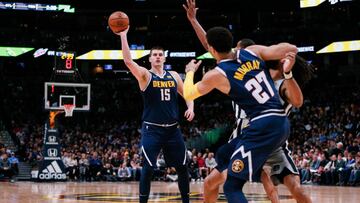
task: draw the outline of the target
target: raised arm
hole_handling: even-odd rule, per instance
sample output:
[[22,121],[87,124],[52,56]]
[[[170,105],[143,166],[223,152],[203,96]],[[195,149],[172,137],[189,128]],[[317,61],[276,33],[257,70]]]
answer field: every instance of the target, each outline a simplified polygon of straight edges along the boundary
[[290,68],[285,66],[290,66],[290,65],[295,63],[296,57],[297,56],[293,53],[288,53],[286,59],[281,60],[283,61],[288,60],[289,62],[283,64],[283,68],[285,73],[285,79],[281,87],[280,91],[280,95],[287,100],[287,102],[298,108],[302,106],[303,102],[303,95],[301,90],[298,84],[294,78],[292,77],[292,73],[290,73],[286,74],[287,70],[291,69]]
[[290,52],[297,54],[298,51],[296,46],[288,43],[280,43],[278,44],[269,46],[255,45],[250,46],[245,49],[249,50],[253,52],[263,60],[279,60],[285,58],[286,58],[286,54],[287,54]]
[[117,34],[121,37],[122,52],[125,64],[138,81],[140,89],[143,90],[146,86],[150,77],[151,74],[150,73],[147,69],[143,67],[138,65],[137,63],[133,61],[131,55],[130,50],[127,39],[127,33],[129,29],[129,28],[124,31]]
[[206,37],[206,33],[196,18],[196,13],[198,9],[196,6],[195,0],[187,0],[187,5],[183,4],[183,6],[187,14],[187,17],[196,33],[197,36],[200,41],[205,49],[208,50],[208,45]]
[[[186,104],[188,108],[185,112],[184,115],[188,121],[192,121],[195,115],[194,112],[194,101],[192,100],[185,100]],[[181,78],[178,73],[174,71],[170,71],[171,75],[176,79],[177,83],[177,90],[180,95],[185,99],[183,95],[183,82]]]

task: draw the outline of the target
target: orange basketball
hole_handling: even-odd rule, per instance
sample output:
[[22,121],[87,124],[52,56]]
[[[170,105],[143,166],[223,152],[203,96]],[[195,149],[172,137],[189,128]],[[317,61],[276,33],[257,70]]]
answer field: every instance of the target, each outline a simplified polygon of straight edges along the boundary
[[118,11],[116,11],[110,15],[108,20],[108,24],[110,28],[114,33],[118,33],[123,31],[127,29],[129,25],[129,20],[128,16],[124,12]]

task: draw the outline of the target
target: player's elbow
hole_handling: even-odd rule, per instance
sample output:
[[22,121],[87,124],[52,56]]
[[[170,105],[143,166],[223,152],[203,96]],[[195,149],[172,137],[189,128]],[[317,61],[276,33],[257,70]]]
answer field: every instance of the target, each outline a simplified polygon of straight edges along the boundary
[[193,100],[192,94],[190,90],[186,89],[184,89],[183,92],[183,96],[186,101],[190,101]]
[[294,107],[296,108],[300,108],[303,104],[303,99],[304,98],[300,97],[291,102]]
[[292,105],[296,108],[300,108],[303,104],[302,100],[301,102],[296,102]]
[[289,43],[284,43],[285,48],[286,46],[285,50],[287,50],[287,52],[292,52],[296,54],[298,53],[298,49],[297,46],[294,45]]

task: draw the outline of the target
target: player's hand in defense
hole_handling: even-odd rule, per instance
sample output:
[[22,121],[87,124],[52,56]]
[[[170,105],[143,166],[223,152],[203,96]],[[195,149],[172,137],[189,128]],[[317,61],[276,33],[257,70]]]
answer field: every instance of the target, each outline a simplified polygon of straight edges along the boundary
[[294,64],[295,64],[296,54],[297,53],[291,52],[290,52],[286,54],[286,57],[281,60],[281,63],[283,63],[283,72],[287,73],[291,71]]
[[201,60],[200,60],[196,62],[196,60],[194,59],[190,61],[186,66],[185,71],[186,73],[190,71],[196,72],[202,62]]
[[187,5],[183,4],[184,9],[185,9],[187,14],[187,18],[191,21],[191,20],[195,20],[196,18],[196,13],[198,9],[197,7],[196,9],[196,5],[195,0],[187,0]]

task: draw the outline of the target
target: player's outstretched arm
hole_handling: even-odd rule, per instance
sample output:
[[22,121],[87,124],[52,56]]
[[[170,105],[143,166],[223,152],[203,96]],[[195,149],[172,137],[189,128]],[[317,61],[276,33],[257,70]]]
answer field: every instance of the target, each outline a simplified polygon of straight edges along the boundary
[[197,60],[193,60],[187,64],[185,72],[186,72],[186,77],[184,83],[184,89],[183,93],[186,100],[193,100],[199,97],[208,93],[212,90],[217,87],[217,83],[219,80],[219,75],[218,71],[212,70],[208,72],[203,76],[202,80],[194,84],[193,77],[194,79],[194,74],[198,68],[201,63],[201,60],[197,62],[195,61]]
[[[185,100],[187,105],[188,109],[185,111],[184,116],[188,121],[192,121],[195,115],[194,110],[194,101],[192,100]],[[180,76],[177,72],[173,71],[170,71],[171,75],[176,79],[177,83],[177,90],[179,94],[183,97],[183,82]]]
[[303,95],[301,90],[298,84],[294,78],[293,79],[292,75],[291,71],[290,71],[295,62],[296,58],[296,54],[294,53],[288,53],[286,57],[280,61],[283,62],[283,69],[284,75],[286,75],[285,79],[281,87],[280,91],[280,95],[287,100],[287,102],[298,108],[302,106],[303,102]]
[[278,44],[269,46],[255,45],[250,46],[245,49],[252,51],[253,52],[263,60],[280,60],[286,58],[286,55],[291,52],[297,54],[298,50],[296,46],[288,43],[280,43]]
[[140,89],[144,89],[150,77],[150,75],[149,71],[145,68],[140,66],[135,62],[132,60],[130,50],[127,39],[127,33],[129,29],[128,27],[125,31],[118,33],[118,36],[119,34],[121,38],[122,52],[125,64],[138,81],[140,88]]
[[183,6],[187,14],[187,17],[196,33],[197,36],[200,41],[205,49],[208,50],[208,45],[206,37],[206,33],[198,21],[196,17],[196,13],[198,9],[197,7],[196,9],[196,4],[195,0],[187,0],[186,6],[184,3]]

